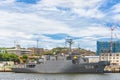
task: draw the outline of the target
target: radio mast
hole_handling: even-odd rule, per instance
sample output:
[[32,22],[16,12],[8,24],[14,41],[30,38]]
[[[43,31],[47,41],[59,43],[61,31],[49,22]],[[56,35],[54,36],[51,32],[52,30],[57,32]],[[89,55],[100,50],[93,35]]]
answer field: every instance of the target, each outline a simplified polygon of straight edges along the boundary
[[67,42],[69,46],[69,53],[70,55],[72,51],[71,47],[73,43],[73,40],[68,36],[66,40],[66,44]]

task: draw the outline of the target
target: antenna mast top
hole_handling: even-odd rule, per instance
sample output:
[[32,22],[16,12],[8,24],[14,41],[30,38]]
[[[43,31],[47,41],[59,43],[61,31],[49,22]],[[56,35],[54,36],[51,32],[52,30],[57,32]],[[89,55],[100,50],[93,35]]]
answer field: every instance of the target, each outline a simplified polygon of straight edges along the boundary
[[67,44],[68,42],[69,48],[69,54],[71,54],[72,50],[71,49],[72,43],[73,45],[73,40],[68,36],[66,40]]

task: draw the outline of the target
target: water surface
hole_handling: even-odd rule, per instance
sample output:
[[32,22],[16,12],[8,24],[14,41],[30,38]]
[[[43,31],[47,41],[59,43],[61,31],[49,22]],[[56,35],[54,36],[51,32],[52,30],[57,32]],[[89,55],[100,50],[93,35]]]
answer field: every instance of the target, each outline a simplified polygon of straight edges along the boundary
[[120,80],[120,73],[112,73],[98,74],[41,74],[27,73],[20,73],[6,72],[0,72],[0,80]]

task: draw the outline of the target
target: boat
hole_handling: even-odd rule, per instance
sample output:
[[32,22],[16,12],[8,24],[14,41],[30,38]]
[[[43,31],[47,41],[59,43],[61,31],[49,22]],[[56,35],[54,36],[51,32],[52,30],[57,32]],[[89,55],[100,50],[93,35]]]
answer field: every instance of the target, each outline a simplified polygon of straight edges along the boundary
[[110,62],[106,61],[101,61],[97,62],[89,63],[88,58],[83,57],[85,56],[80,55],[80,53],[76,53],[71,51],[71,44],[73,43],[72,40],[73,39],[67,39],[66,41],[68,42],[70,47],[69,46],[69,50],[68,54],[64,54],[60,53],[62,54],[50,55],[45,55],[39,58],[36,63],[29,63],[22,65],[18,65],[13,68],[12,69],[13,72],[20,73],[104,73],[104,68],[109,65],[110,65]]
[[66,55],[53,56],[47,55],[43,57],[45,58],[39,58],[38,62],[36,63],[28,63],[20,66],[19,64],[19,66],[17,65],[16,67],[12,68],[12,71],[18,73],[104,73],[104,69],[106,65],[107,66],[111,64],[107,61],[101,61],[94,63],[89,63],[87,58],[83,57],[77,53],[73,53],[70,55],[64,56]]

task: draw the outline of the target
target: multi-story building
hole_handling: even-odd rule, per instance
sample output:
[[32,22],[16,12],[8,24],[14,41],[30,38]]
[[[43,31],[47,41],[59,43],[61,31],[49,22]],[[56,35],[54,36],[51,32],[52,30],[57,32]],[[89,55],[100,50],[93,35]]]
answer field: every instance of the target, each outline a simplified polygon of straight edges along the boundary
[[87,58],[89,63],[94,62],[99,62],[99,56],[85,56],[85,58]]
[[32,51],[27,49],[23,49],[19,46],[21,45],[16,45],[15,49],[7,49],[8,54],[9,53],[13,53],[16,54],[20,56],[24,54],[31,55],[32,53]]
[[32,54],[38,54],[39,55],[44,52],[44,49],[42,48],[38,48],[32,47],[34,48],[29,48],[27,49],[32,51]]
[[[114,39],[113,38],[112,43],[110,39],[100,39],[102,40],[98,40],[97,43],[97,48],[96,55],[100,55],[102,53],[110,53],[110,50],[113,54],[114,53],[120,52],[120,40],[116,39]],[[113,50],[110,49],[111,47],[112,49]]]
[[110,61],[111,65],[120,65],[120,53],[101,53],[99,57],[100,59],[100,61]]

